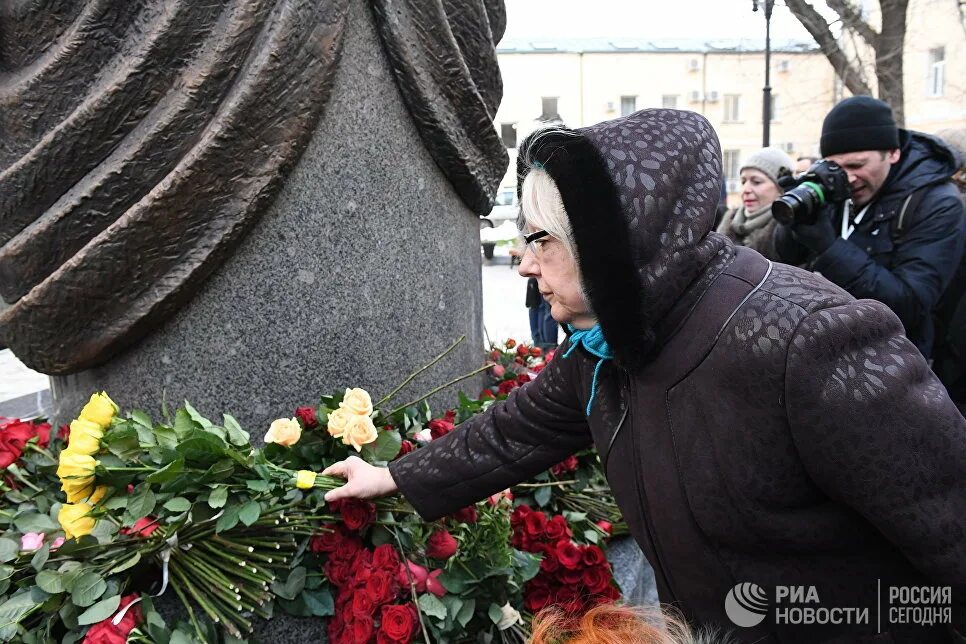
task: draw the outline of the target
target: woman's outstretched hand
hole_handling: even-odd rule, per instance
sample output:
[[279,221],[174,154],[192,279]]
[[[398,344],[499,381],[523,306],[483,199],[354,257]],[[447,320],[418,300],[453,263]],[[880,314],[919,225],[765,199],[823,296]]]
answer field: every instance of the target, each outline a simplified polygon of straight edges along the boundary
[[345,460],[335,463],[320,473],[325,476],[335,476],[347,479],[347,484],[325,493],[325,501],[330,502],[347,498],[371,499],[396,493],[398,488],[393,479],[388,468],[374,466],[355,456],[350,456]]

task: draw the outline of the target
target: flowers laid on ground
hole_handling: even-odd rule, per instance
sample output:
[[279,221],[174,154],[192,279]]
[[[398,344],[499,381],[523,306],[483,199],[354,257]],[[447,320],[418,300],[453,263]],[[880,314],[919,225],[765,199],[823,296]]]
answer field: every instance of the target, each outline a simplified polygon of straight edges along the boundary
[[[190,642],[236,641],[247,636],[254,618],[269,618],[274,610],[325,618],[331,642],[476,641],[478,637],[522,642],[530,612],[551,601],[577,611],[616,594],[609,568],[598,546],[618,522],[598,487],[589,453],[565,462],[536,481],[427,524],[402,500],[324,502],[324,492],[343,483],[317,473],[352,454],[380,466],[451,432],[457,424],[486,409],[493,400],[461,397],[458,407],[436,417],[422,398],[383,412],[401,386],[377,402],[363,388],[348,389],[271,423],[262,446],[253,446],[246,431],[228,414],[217,425],[188,404],[158,421],[140,410],[122,414],[106,393],[95,394],[67,430],[53,437],[47,423],[3,421],[0,431],[0,456],[11,454],[3,477],[0,515],[0,641],[30,637],[32,642]],[[187,620],[168,625],[153,607],[152,596],[173,595],[184,605]],[[594,496],[596,514],[582,509],[580,495]],[[523,367],[539,367],[529,347]]]
[[528,382],[539,373],[554,356],[555,350],[544,351],[540,348],[523,343],[519,343],[513,339],[507,339],[503,344],[492,344],[487,356],[492,365],[488,372],[491,382],[480,394],[480,399],[502,399],[514,389]]

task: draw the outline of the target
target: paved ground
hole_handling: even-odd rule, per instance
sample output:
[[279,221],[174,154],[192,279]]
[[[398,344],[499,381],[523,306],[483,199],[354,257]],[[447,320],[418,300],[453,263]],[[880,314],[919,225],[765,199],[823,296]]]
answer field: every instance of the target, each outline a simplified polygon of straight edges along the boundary
[[[487,334],[492,341],[498,342],[511,337],[518,340],[530,340],[528,311],[525,306],[526,279],[519,275],[516,267],[510,269],[509,246],[497,246],[493,260],[483,259],[482,276],[484,323]],[[31,416],[49,405],[48,379],[45,375],[32,371],[22,364],[11,351],[5,349],[0,352],[0,416]]]

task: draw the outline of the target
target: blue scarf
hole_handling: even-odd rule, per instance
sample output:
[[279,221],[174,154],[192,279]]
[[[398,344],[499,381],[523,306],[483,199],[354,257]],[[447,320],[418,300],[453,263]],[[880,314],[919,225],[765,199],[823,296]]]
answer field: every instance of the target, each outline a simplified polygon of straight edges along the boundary
[[605,360],[613,359],[612,351],[605,339],[599,323],[590,329],[584,330],[576,330],[568,324],[568,329],[572,332],[570,336],[571,346],[562,357],[567,358],[576,349],[578,345],[582,345],[590,353],[599,358],[593,376],[590,398],[587,405],[585,414],[589,417],[596,394],[599,373]]

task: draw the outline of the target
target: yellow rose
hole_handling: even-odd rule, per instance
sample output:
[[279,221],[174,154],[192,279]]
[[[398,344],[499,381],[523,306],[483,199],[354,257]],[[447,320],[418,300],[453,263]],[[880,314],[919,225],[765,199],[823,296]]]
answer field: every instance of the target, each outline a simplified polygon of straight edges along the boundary
[[92,456],[76,452],[68,448],[60,453],[59,464],[57,472],[58,477],[63,481],[66,479],[79,483],[92,483],[94,472],[97,462]]
[[291,446],[298,442],[301,436],[301,427],[296,418],[286,419],[283,418],[273,421],[264,439],[266,443],[275,443],[285,446]]
[[350,417],[345,433],[342,438],[344,444],[353,446],[357,452],[360,451],[362,446],[373,442],[378,438],[378,434],[377,430],[369,416],[363,415],[354,415]]
[[344,436],[349,420],[353,415],[341,407],[328,415],[327,430],[330,435],[335,438],[340,438]]
[[92,455],[100,450],[100,440],[103,436],[103,430],[102,426],[94,422],[80,418],[71,422],[68,449],[76,453],[83,454]]
[[95,523],[95,519],[89,516],[93,508],[88,503],[78,503],[76,504],[63,504],[58,514],[58,520],[68,539],[70,539],[90,534],[94,527]]
[[308,470],[298,470],[296,477],[296,487],[299,489],[311,489],[314,485],[317,475],[315,472]]
[[94,490],[90,497],[88,501],[89,504],[95,505],[103,499],[110,488],[107,486],[97,486]]
[[93,493],[94,489],[93,480],[81,481],[76,481],[72,479],[67,479],[62,481],[62,491],[66,493],[68,503],[74,503],[85,500]]
[[373,409],[372,401],[369,393],[363,389],[358,388],[347,389],[343,400],[340,404],[340,408],[343,408],[354,414],[363,415],[368,415],[372,413]]
[[89,402],[85,405],[80,414],[80,418],[97,424],[103,428],[109,427],[113,418],[116,414],[118,410],[117,405],[108,397],[105,392],[92,394]]

